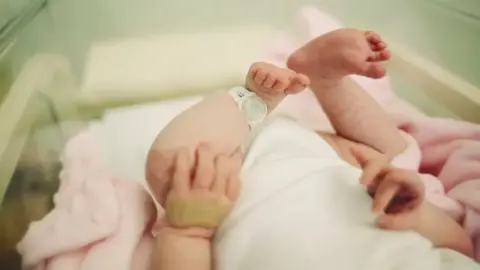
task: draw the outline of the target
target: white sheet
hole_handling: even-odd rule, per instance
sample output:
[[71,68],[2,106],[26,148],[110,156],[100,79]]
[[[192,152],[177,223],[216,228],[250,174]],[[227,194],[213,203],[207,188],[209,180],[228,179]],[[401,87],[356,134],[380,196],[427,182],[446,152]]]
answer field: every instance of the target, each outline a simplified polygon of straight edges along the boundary
[[218,269],[223,270],[263,270],[267,269],[284,270],[300,269],[307,270],[329,269],[344,270],[380,269],[385,270],[463,270],[480,268],[471,260],[452,251],[432,249],[431,243],[415,232],[395,232],[376,229],[373,224],[375,218],[371,212],[371,199],[358,183],[360,170],[342,161],[327,143],[319,138],[317,134],[300,126],[292,120],[277,118],[268,125],[253,142],[245,161],[241,177],[242,181],[242,193],[235,207],[216,235],[215,247]]
[[[216,244],[220,269],[237,270],[276,269],[321,269],[363,269],[434,270],[480,269],[477,264],[451,250],[432,250],[430,243],[415,233],[400,233],[384,232],[373,229],[373,217],[369,211],[370,200],[357,184],[359,171],[340,160],[329,146],[314,133],[299,126],[293,122],[283,120],[278,123],[274,122],[255,139],[244,165],[242,195],[236,207],[217,235]],[[199,101],[203,97],[194,97],[189,99],[169,101],[107,111],[101,122],[96,123],[94,130],[101,139],[105,161],[113,172],[122,177],[143,182],[146,154],[158,131],[180,112]]]

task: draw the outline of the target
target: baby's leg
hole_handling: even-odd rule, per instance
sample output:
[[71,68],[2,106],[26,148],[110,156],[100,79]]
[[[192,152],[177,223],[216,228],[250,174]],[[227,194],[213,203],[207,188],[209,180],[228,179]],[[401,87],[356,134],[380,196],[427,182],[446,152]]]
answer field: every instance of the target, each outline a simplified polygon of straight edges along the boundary
[[369,160],[373,160],[384,157],[381,153],[370,147],[362,143],[358,143],[347,139],[338,135],[329,133],[321,132],[317,133],[328,143],[329,143],[338,155],[341,158],[353,166],[360,168],[364,166],[365,161]]
[[[239,110],[237,105],[229,94],[224,92],[209,96],[199,103],[193,106],[176,117],[159,133],[149,151],[146,167],[146,179],[155,198],[158,202],[162,203],[168,190],[171,178],[170,171],[172,158],[169,153],[171,149],[186,148],[192,153],[199,143],[208,143],[215,153],[233,153],[243,141],[249,132],[248,124],[243,113]],[[256,63],[251,66],[246,79],[246,87],[255,92],[264,100],[269,110],[273,110],[288,94],[303,90],[309,82],[307,77],[288,69],[281,68],[265,63]]]
[[381,78],[386,74],[381,62],[390,59],[385,43],[374,32],[366,32],[354,29],[340,29],[321,36],[308,43],[290,56],[288,62],[289,67],[308,76],[311,81],[311,87],[321,105],[325,111],[337,133],[347,139],[367,145],[388,156],[394,156],[402,152],[406,147],[406,143],[390,118],[368,93],[347,76],[351,74],[355,74],[375,78]]

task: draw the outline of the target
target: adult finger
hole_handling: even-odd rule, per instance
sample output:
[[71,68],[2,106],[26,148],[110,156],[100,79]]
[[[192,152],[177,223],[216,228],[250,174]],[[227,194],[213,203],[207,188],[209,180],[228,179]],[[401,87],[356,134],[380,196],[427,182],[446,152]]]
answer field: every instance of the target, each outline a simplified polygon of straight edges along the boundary
[[214,161],[215,158],[213,152],[209,146],[202,144],[197,148],[196,155],[196,163],[195,174],[193,182],[193,188],[200,189],[209,189],[212,183],[214,175],[214,168],[215,170]]
[[225,154],[218,155],[215,161],[215,176],[214,180],[212,184],[211,190],[215,193],[219,195],[224,195],[225,193],[226,188],[228,179],[230,175],[230,169],[231,165],[229,156]]
[[242,157],[242,153],[238,152],[232,156],[231,165],[231,169],[229,178],[228,178],[226,190],[226,194],[229,199],[233,201],[237,199],[240,192],[241,186],[239,176],[240,170],[242,163],[243,158]]
[[241,187],[240,179],[238,174],[231,174],[229,178],[228,177],[228,181],[226,193],[227,198],[231,200],[231,201],[235,201],[238,197],[240,193]]
[[165,198],[167,193],[171,190],[172,186],[174,166],[176,154],[172,151],[168,150],[163,150],[161,151],[154,149],[148,153],[148,157],[146,167],[146,180],[150,190],[157,201],[161,203]]
[[173,179],[172,188],[175,192],[181,196],[189,193],[190,189],[190,184],[191,164],[189,156],[189,151],[185,148],[178,151],[175,158],[174,167],[174,172]]

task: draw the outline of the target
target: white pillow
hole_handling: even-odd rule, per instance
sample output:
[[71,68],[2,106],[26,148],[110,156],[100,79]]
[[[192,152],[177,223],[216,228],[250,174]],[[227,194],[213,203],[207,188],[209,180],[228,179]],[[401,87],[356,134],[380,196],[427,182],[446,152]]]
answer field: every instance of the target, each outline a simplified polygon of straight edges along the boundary
[[209,32],[189,33],[139,38],[133,38],[99,43],[94,45],[90,50],[87,57],[84,79],[80,98],[82,102],[87,103],[100,104],[112,102],[135,102],[154,99],[161,99],[174,96],[198,94],[216,90],[220,88],[242,84],[250,63],[260,60],[277,31],[267,26],[256,26],[231,27]]

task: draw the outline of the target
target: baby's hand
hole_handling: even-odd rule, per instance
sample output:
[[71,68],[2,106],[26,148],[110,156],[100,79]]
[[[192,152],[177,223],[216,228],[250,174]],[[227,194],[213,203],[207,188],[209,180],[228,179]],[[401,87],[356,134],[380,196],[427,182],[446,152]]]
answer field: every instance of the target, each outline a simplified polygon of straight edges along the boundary
[[363,174],[359,182],[365,186],[368,192],[373,198],[372,212],[380,214],[377,220],[377,226],[384,229],[401,230],[405,230],[412,229],[416,224],[419,218],[420,213],[420,209],[424,201],[424,186],[416,172],[407,170],[390,167],[387,160],[380,159],[368,162],[364,167]]
[[241,155],[237,153],[232,156],[222,154],[215,156],[208,146],[203,145],[198,147],[196,154],[195,161],[190,160],[188,150],[183,150],[178,152],[175,159],[172,188],[167,197],[165,208],[165,215],[167,226],[185,231],[192,232],[198,236],[211,237],[216,229],[227,215],[238,196],[240,187],[238,176],[242,160]]

